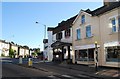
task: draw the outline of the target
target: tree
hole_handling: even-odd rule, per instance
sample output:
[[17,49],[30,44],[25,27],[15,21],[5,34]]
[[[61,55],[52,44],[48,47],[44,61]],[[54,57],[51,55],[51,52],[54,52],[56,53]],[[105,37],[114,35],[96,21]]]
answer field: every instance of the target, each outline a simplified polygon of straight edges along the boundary
[[12,57],[13,57],[15,52],[11,47],[9,50],[9,56]]

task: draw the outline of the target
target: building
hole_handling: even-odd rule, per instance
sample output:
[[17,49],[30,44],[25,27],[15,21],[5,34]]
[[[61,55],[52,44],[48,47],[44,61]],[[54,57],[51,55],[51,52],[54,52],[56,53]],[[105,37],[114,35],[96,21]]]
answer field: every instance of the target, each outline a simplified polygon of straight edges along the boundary
[[0,40],[0,56],[9,56],[9,50],[10,46],[8,41],[7,43],[5,40]]
[[19,46],[18,49],[19,53],[19,57],[20,56],[24,58],[29,56],[29,47],[23,46]]
[[[73,23],[73,27],[72,25],[73,29],[73,50],[75,51],[74,56],[75,54],[74,62],[76,62],[82,64],[94,64],[94,57],[95,45],[95,41],[96,41],[100,41],[99,34],[100,36],[99,31],[99,18],[95,16],[93,16],[88,12],[90,12],[89,8],[88,10],[81,10],[77,17]],[[100,46],[99,42],[98,43],[98,47]]]
[[120,33],[120,2],[115,3],[116,2],[112,3],[109,3],[103,6],[105,7],[101,8],[102,12],[101,10],[101,13],[96,12],[97,16],[99,16],[100,28],[101,33],[100,31],[101,42],[100,44],[101,48],[101,51],[99,55],[100,55],[99,65],[102,66],[108,66],[115,67],[119,67],[120,61],[120,35],[119,37]]
[[47,31],[48,35],[48,49],[47,47],[48,50],[47,51],[48,61],[52,61],[53,59],[53,50],[51,46],[54,41],[53,40],[53,32],[54,28],[52,27],[48,27]]
[[120,17],[119,12],[120,6],[120,2],[104,2],[104,5],[101,7],[97,9],[92,11],[88,9],[86,10],[81,10],[76,18],[73,23],[73,49],[74,51],[73,56],[74,54],[73,63],[75,63],[76,62],[80,64],[87,64],[87,65],[91,64],[95,64],[96,60],[96,56],[97,54],[95,52],[95,42],[97,42],[98,54],[97,59],[98,57],[98,65],[101,66],[105,66],[118,67],[119,61],[118,63],[120,56],[120,41],[119,37]]
[[24,50],[24,55],[25,57],[29,57],[30,53],[29,52],[29,47],[27,46],[23,46]]
[[44,47],[43,55],[45,60],[48,60],[49,51],[48,48],[48,39],[43,39]]
[[17,58],[19,57],[18,50],[18,46],[19,45],[15,44],[10,43],[10,48],[14,50],[15,56],[14,54],[15,58]]
[[[66,60],[68,60],[70,63],[72,59],[72,23],[76,17],[76,16],[73,17],[65,21],[62,21],[62,22],[58,24],[58,26],[53,29],[48,29],[48,32],[51,34],[47,34],[51,36],[52,33],[52,39],[51,37],[49,45],[51,45],[50,50],[52,50],[54,51],[51,51],[51,55],[53,52],[53,59],[51,60],[55,61],[62,62]],[[49,42],[49,39],[48,40]]]

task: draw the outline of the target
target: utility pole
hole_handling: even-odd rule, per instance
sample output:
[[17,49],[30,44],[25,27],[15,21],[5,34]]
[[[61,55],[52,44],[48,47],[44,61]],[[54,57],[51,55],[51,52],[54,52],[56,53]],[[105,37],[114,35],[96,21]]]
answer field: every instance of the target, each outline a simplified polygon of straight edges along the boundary
[[[42,24],[44,27],[44,35],[43,44],[44,42],[43,48],[44,46],[43,51],[44,49],[43,56],[43,62],[45,62],[45,45],[44,41],[46,38],[46,25],[41,23],[39,24]],[[37,24],[40,22],[36,21],[36,25]]]

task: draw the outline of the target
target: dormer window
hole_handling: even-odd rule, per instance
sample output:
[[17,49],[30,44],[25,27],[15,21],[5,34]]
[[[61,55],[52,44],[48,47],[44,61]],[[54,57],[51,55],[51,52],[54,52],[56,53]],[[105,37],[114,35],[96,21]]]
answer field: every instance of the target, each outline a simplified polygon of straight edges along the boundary
[[65,38],[71,37],[70,36],[70,32],[71,34],[70,29],[70,28],[66,30],[65,31]]
[[84,24],[85,22],[85,15],[82,15],[81,18],[81,24]]

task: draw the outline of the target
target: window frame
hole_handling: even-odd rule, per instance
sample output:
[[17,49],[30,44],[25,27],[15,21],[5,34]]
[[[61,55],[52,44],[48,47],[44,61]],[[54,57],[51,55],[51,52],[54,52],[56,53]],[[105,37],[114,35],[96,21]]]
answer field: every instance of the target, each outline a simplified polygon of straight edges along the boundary
[[120,31],[120,15],[118,18],[118,31]]
[[[114,32],[112,33],[117,32],[116,21],[115,17],[114,19],[113,17],[111,20],[112,28],[112,32]],[[114,21],[114,22],[113,23],[113,21]]]
[[120,46],[113,46],[109,47],[105,47],[106,55],[106,62],[116,62],[120,61],[120,55],[119,50],[120,52]]
[[82,15],[81,18],[81,24],[84,24],[85,22],[85,15]]
[[[86,38],[88,38],[92,37],[92,35],[91,31],[92,33],[91,29],[91,25],[87,25],[89,26],[86,26]],[[90,27],[89,29],[88,31],[88,27]],[[90,34],[89,35],[89,33],[90,33]]]
[[71,36],[71,29],[70,28],[66,30],[65,29],[64,35],[65,33],[65,38],[67,38]]
[[76,39],[79,40],[81,39],[81,29],[79,28],[77,29],[76,30]]
[[56,40],[61,40],[62,38],[62,32],[60,32],[56,34]]

